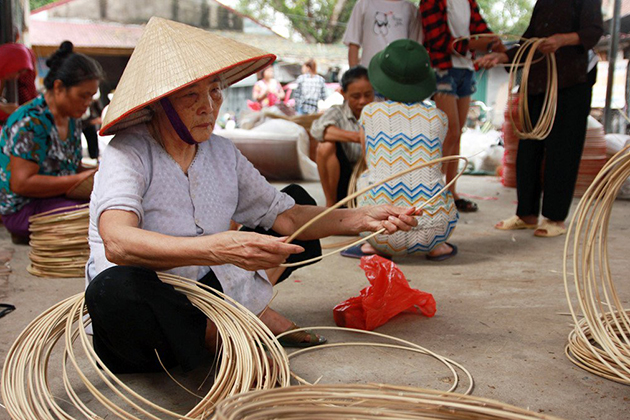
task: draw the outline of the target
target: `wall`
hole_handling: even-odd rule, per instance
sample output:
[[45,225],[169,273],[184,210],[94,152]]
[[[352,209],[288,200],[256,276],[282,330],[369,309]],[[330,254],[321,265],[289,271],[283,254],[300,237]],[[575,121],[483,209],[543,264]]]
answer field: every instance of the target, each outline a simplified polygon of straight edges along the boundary
[[239,15],[232,12],[213,0],[136,0],[132,1],[122,0],[75,0],[51,9],[47,12],[48,18],[76,18],[92,20],[100,20],[131,24],[139,24],[146,23],[153,15],[208,29],[232,30],[243,31],[243,18]]

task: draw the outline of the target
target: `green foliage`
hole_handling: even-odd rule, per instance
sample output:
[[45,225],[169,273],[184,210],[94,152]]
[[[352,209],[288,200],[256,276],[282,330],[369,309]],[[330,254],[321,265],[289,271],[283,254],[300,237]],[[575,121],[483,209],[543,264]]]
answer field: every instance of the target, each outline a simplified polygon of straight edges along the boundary
[[31,11],[46,5],[54,2],[58,0],[29,0],[30,9]]
[[307,42],[318,43],[334,43],[340,41],[345,31],[346,25],[356,0],[240,0],[237,9],[267,23],[270,22],[270,9],[282,14],[291,23],[291,28],[304,38]]
[[479,6],[481,10],[482,15],[494,33],[507,34],[522,35],[529,23],[535,0],[477,0]]

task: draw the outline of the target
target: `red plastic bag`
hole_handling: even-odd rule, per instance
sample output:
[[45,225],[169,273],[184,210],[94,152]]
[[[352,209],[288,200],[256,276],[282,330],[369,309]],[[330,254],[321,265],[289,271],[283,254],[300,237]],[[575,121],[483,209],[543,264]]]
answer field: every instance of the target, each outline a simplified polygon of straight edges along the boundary
[[365,330],[372,330],[384,324],[393,317],[404,311],[421,312],[424,316],[433,317],[436,311],[436,302],[431,294],[410,287],[404,275],[394,262],[376,255],[362,257],[360,266],[365,272],[370,285],[362,290],[359,296],[350,298],[336,306],[333,310],[334,319],[336,324],[341,327],[347,327]]

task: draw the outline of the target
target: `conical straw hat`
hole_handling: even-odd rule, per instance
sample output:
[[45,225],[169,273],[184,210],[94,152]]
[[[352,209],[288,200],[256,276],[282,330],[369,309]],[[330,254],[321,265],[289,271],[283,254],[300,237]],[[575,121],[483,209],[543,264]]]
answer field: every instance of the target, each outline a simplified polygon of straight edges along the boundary
[[151,115],[146,106],[155,101],[185,86],[212,75],[222,73],[228,86],[264,68],[273,62],[276,56],[251,46],[210,33],[205,30],[153,16],[148,23],[124,71],[104,120],[100,135],[110,135],[124,128],[149,120]]

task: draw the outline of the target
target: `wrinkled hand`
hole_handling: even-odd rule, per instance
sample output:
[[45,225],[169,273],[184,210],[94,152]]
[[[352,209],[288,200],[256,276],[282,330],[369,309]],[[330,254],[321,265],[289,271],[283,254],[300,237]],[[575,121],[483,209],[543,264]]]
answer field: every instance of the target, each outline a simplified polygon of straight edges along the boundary
[[365,230],[374,232],[379,230],[385,228],[388,234],[392,234],[399,230],[406,231],[410,231],[413,227],[417,226],[418,222],[414,216],[419,216],[422,212],[414,207],[409,208],[390,205],[381,205],[377,206],[363,207],[366,226]]
[[292,254],[304,252],[304,250],[301,246],[285,243],[286,237],[279,238],[252,232],[229,231],[212,235],[215,244],[209,252],[214,255],[216,260],[228,264],[232,264],[249,271],[252,271],[277,267],[281,264]]
[[545,39],[540,45],[538,49],[541,53],[547,54],[554,53],[560,48],[564,45],[564,38],[562,34],[555,34]]
[[493,53],[487,54],[480,58],[475,60],[474,64],[476,68],[485,68],[487,69],[492,68],[499,64],[507,63],[509,59],[506,53],[498,52],[500,53]]

